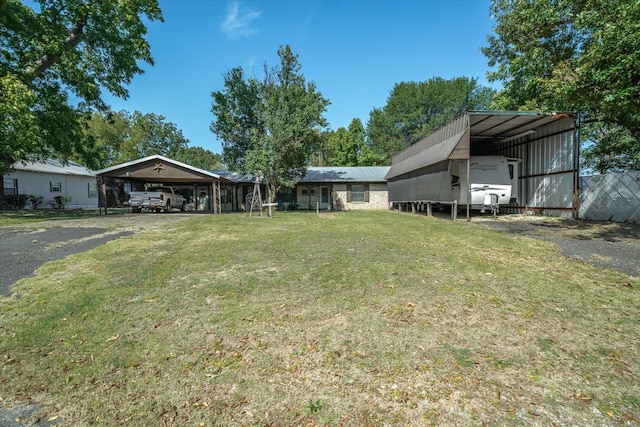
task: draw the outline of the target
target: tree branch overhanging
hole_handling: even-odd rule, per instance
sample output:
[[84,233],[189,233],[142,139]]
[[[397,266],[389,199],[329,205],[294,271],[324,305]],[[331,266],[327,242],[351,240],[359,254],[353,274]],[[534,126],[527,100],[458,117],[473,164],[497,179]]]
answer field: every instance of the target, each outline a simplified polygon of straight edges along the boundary
[[[62,57],[63,52],[57,52],[53,53],[48,53],[44,55],[36,61],[36,66],[27,68],[26,72],[33,78],[40,76],[60,58]],[[64,43],[67,46],[72,48],[79,44],[82,40],[82,38],[87,21],[87,17],[85,16],[76,20],[76,21]]]

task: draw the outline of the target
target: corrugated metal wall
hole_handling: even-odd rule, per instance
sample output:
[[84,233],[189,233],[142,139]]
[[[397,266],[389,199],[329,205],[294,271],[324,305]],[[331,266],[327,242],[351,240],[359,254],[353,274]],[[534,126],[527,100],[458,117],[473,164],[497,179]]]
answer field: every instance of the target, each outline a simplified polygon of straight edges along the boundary
[[550,216],[558,216],[570,218],[577,216],[577,206],[574,206],[575,190],[577,186],[577,135],[576,124],[572,116],[553,122],[537,129],[536,133],[497,147],[494,153],[508,157],[522,159],[519,169],[519,189],[520,203],[509,208],[501,208],[501,211],[508,213],[538,213]]
[[[420,168],[396,178],[388,179],[389,202],[395,202],[428,201],[449,202],[453,201],[449,172],[449,161],[445,160],[435,164]],[[468,115],[466,114],[441,128],[395,156],[393,161],[395,165],[413,157],[417,157],[426,150],[465,132],[468,127]],[[467,151],[463,154],[463,158],[468,157],[468,144],[462,144]],[[451,154],[447,152],[443,157],[446,158]],[[389,173],[394,171],[393,165]]]
[[449,168],[448,170],[449,161],[444,161],[402,176],[401,179],[388,181],[389,202],[427,201],[452,202],[453,198],[450,181]]

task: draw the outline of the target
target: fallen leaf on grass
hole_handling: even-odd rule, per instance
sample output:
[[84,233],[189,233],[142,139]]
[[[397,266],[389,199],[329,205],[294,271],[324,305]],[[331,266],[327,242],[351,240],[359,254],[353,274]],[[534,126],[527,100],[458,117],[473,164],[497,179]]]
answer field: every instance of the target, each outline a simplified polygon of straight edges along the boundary
[[593,398],[589,397],[577,392],[574,392],[574,397],[584,403],[587,403],[591,401],[592,399]]
[[47,419],[47,422],[51,422],[56,420],[59,417],[56,415],[54,416],[52,416]]
[[106,340],[106,342],[109,342],[114,341],[120,338],[120,335],[118,334],[114,336],[113,336]]

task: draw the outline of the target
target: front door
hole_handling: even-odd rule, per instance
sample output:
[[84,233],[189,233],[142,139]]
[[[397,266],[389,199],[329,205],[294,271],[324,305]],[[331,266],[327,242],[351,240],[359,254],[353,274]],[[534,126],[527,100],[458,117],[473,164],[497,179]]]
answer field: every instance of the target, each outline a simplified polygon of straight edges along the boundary
[[329,193],[330,195],[329,187],[321,187],[321,189],[320,208],[328,208],[329,206]]

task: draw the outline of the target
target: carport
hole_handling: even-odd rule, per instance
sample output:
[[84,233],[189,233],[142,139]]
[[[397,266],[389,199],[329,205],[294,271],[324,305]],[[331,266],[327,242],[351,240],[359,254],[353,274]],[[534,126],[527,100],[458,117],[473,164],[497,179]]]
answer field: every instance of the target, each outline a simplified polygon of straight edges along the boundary
[[213,213],[221,213],[221,185],[232,184],[232,182],[215,173],[197,168],[159,155],[154,155],[97,171],[96,175],[100,192],[99,206],[104,208],[124,203],[120,193],[143,190],[145,185],[156,183],[176,187],[186,196],[188,209],[193,210],[209,211]]
[[[449,166],[451,160],[468,160],[472,156],[498,155],[520,160],[514,187],[518,197],[500,212],[538,214],[578,218],[579,200],[579,115],[574,112],[469,111],[396,155],[386,176],[388,182],[389,200],[393,207],[416,209],[421,210],[433,203],[444,204],[454,204],[451,188]],[[466,203],[467,219],[470,218],[470,205]]]

